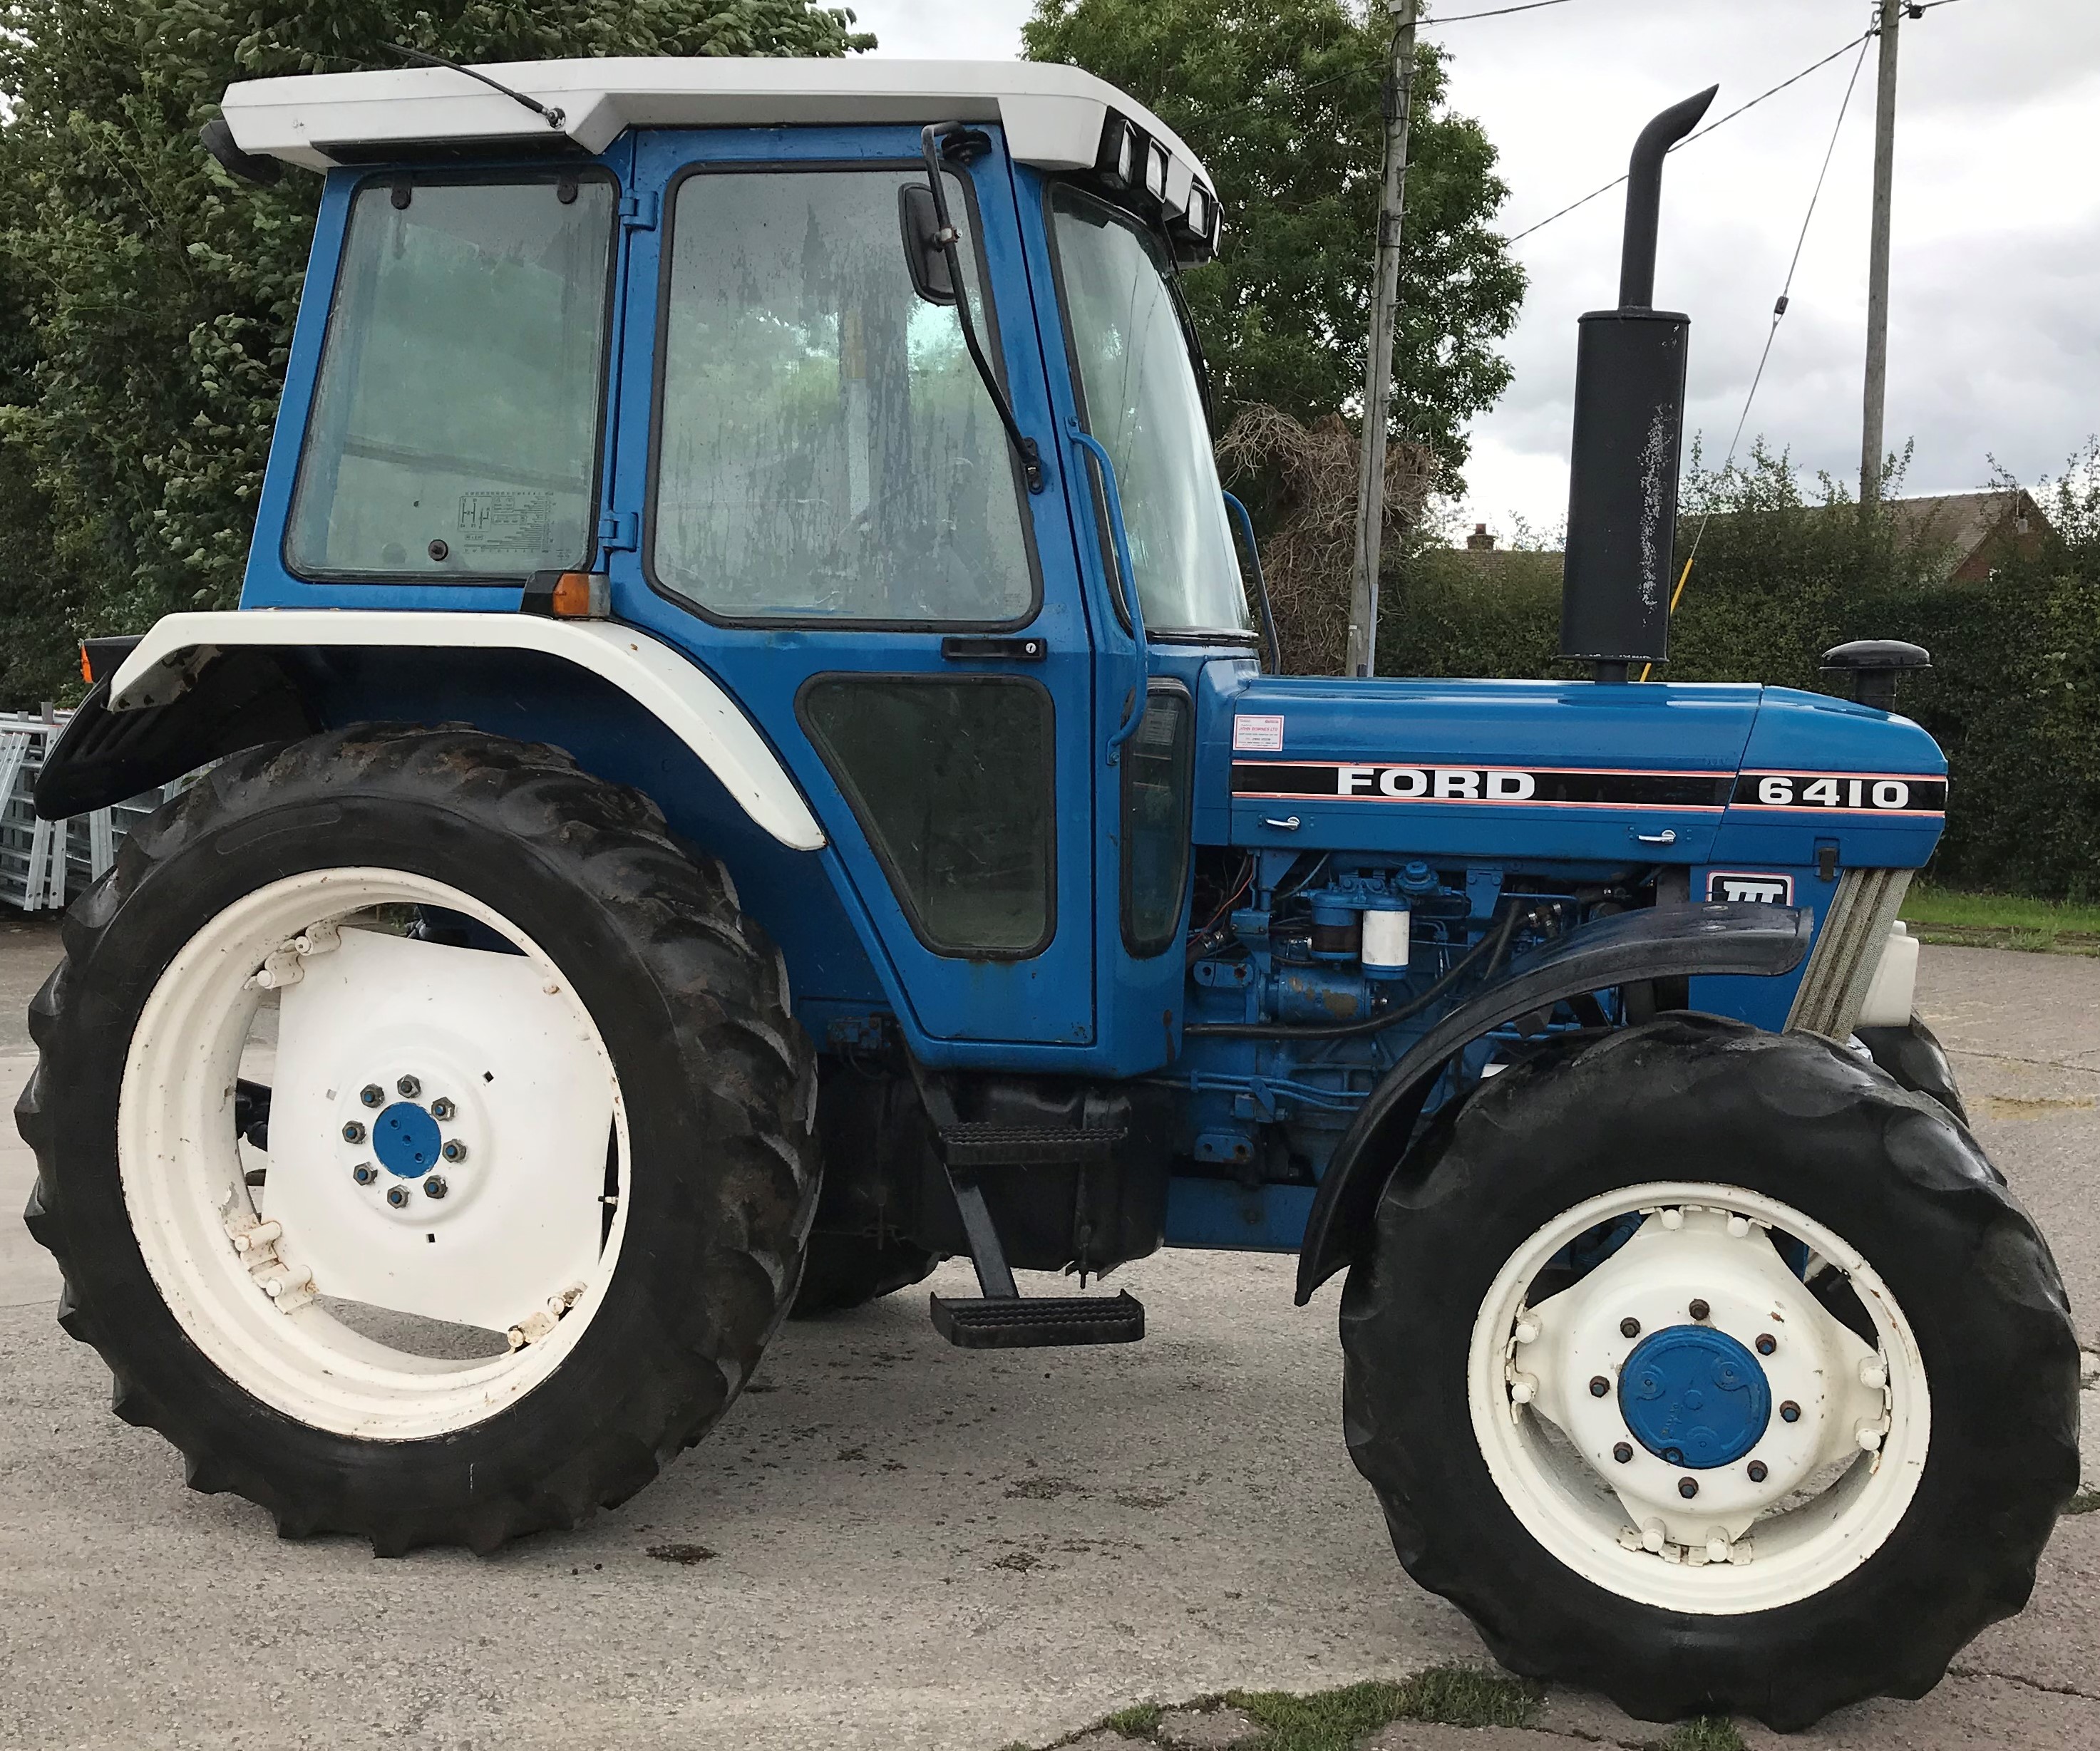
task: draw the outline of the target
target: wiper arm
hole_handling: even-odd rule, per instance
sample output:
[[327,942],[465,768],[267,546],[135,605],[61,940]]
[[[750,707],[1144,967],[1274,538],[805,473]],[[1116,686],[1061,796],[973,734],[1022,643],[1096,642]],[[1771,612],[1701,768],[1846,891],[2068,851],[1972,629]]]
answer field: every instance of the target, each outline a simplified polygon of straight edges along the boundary
[[968,163],[971,131],[960,123],[928,126],[922,130],[922,154],[928,173],[937,225],[933,240],[942,249],[955,293],[955,302],[967,349],[1019,460],[1030,494],[1043,493],[1047,483],[1038,443],[1021,431],[1011,406],[981,345],[971,312],[968,286],[964,277],[959,252],[959,233],[950,217],[937,142],[942,135],[953,135],[963,162]]

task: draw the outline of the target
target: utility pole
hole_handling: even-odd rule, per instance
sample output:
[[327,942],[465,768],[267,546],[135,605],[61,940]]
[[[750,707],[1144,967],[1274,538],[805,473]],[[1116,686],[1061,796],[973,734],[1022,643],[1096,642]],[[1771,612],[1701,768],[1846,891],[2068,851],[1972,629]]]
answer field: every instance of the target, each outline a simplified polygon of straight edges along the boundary
[[1906,0],[1879,0],[1879,44],[1860,480],[1860,502],[1863,512],[1879,501],[1885,452],[1884,430],[1892,176],[1898,63],[1899,29]]
[[1350,608],[1345,672],[1353,677],[1366,677],[1374,673],[1379,576],[1384,510],[1384,483],[1404,206],[1418,0],[1387,0],[1396,22],[1390,73],[1384,89],[1385,152],[1361,449],[1357,532],[1350,589]]

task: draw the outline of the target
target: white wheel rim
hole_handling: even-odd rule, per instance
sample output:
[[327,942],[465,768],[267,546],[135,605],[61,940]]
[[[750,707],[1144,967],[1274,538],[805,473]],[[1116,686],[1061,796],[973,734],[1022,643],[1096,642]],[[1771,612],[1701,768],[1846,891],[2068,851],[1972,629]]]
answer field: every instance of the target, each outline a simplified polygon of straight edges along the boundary
[[[356,867],[316,871],[282,880],[243,897],[207,922],[173,959],[142,1009],[127,1054],[117,1119],[118,1162],[126,1206],[147,1268],[172,1314],[204,1356],[247,1392],[298,1422],[341,1435],[398,1441],[451,1434],[494,1415],[548,1379],[576,1343],[605,1297],[624,1239],[632,1150],[612,1058],[587,1009],[553,959],[507,920],[465,892],[407,871]],[[385,1075],[385,1114],[404,1100],[390,1058],[433,1069],[422,1109],[456,1103],[439,1134],[467,1152],[443,1168],[460,1189],[424,1190],[438,1174],[396,1166],[361,1186],[352,1179],[343,1114],[358,1114],[364,1082]],[[251,1193],[232,1109],[243,1050],[267,988],[283,994],[285,1056],[315,1070],[273,1087],[267,1180]],[[510,1333],[509,1353],[454,1361],[400,1348],[357,1332],[331,1311],[332,1272],[378,1290],[346,1298],[360,1303]],[[436,907],[474,918],[522,951],[514,956],[416,942],[338,924],[374,906]],[[539,1066],[496,1094],[470,1070],[490,1056],[492,1039],[511,1062]],[[608,1114],[615,1165],[607,1224],[607,1144]],[[597,1125],[595,1159],[569,1145]],[[402,1211],[384,1202],[392,1188],[414,1189]]]
[[[1639,1184],[1588,1200],[1542,1227],[1508,1259],[1485,1298],[1472,1332],[1467,1369],[1471,1421],[1492,1480],[1525,1529],[1559,1560],[1592,1582],[1639,1603],[1691,1614],[1737,1614],[1772,1609],[1824,1591],[1871,1558],[1908,1511],[1926,1463],[1931,1414],[1922,1359],[1908,1320],[1878,1274],[1840,1235],[1783,1202],[1741,1188],[1681,1182]],[[1638,1399],[1658,1390],[1653,1363],[1639,1361],[1630,1383],[1623,1370],[1643,1343],[1668,1372],[1674,1353],[1735,1356],[1718,1339],[1679,1335],[1692,1328],[1725,1334],[1761,1372],[1771,1409],[1753,1446],[1713,1449],[1695,1462],[1679,1448],[1651,1448],[1657,1416]],[[1844,1273],[1873,1321],[1877,1342],[1871,1347],[1825,1311],[1769,1242],[1772,1230],[1807,1245],[1815,1256]],[[1572,1286],[1528,1306],[1529,1294],[1551,1259],[1588,1231],[1632,1215],[1643,1220],[1635,1234]],[[1741,1417],[1725,1427],[1743,1439],[1760,1425]],[[1698,1487],[1692,1499],[1679,1493],[1687,1477]],[[1750,1349],[1767,1338],[1771,1355]]]

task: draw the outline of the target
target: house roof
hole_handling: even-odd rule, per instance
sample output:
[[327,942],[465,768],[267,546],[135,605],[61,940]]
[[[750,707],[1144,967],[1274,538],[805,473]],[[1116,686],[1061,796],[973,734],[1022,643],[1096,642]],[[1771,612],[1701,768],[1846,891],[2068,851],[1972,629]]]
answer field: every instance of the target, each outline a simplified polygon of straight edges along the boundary
[[2025,488],[2005,487],[1973,492],[1909,497],[1893,501],[1890,507],[1898,533],[1908,544],[1939,548],[1944,554],[1943,574],[1950,578],[1961,572],[1994,538],[2018,540],[2047,522]]
[[[1186,211],[1192,181],[1215,187],[1193,152],[1143,105],[1082,68],[1051,63],[886,60],[876,58],[606,58],[479,64],[474,70],[560,112],[559,132],[586,152],[601,152],[628,126],[739,126],[998,122],[1015,160],[1045,170],[1085,170],[1096,165],[1111,113],[1127,119],[1170,154],[1165,205],[1176,215]],[[241,151],[318,170],[373,158],[377,149],[547,139],[549,120],[479,82],[450,68],[415,67],[369,72],[285,77],[235,83],[226,90],[222,112]]]

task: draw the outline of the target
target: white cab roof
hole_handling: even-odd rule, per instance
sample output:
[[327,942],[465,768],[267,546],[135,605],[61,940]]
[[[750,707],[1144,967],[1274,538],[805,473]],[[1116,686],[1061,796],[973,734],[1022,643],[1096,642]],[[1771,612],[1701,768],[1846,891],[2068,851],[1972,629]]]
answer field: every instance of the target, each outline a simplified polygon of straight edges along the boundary
[[[1096,164],[1108,111],[1120,112],[1171,152],[1167,205],[1185,210],[1192,179],[1215,189],[1199,160],[1157,117],[1114,87],[1076,67],[1026,62],[925,61],[874,58],[784,59],[724,58],[612,58],[488,64],[475,69],[562,113],[561,132],[586,152],[601,152],[628,127],[731,126],[998,122],[1016,160],[1043,170],[1084,170]],[[236,83],[226,90],[222,112],[242,151],[322,170],[348,157],[367,161],[388,147],[515,139],[523,147],[549,134],[549,121],[488,86],[449,68],[421,66],[380,71],[280,77]]]

